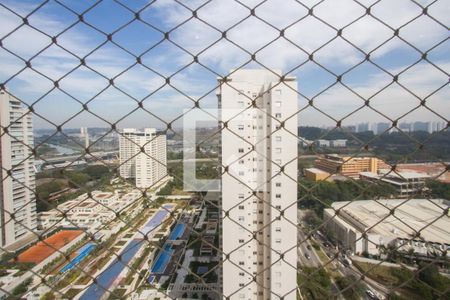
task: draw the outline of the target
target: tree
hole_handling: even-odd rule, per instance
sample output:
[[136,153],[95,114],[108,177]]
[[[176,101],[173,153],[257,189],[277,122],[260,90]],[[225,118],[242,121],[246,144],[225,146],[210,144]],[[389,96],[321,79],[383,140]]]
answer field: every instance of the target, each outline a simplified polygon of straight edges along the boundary
[[94,165],[86,167],[83,171],[83,173],[86,173],[89,177],[93,179],[97,179],[97,180],[101,178],[105,175],[110,173],[110,172],[109,168],[103,165]]
[[310,225],[315,228],[321,224],[321,220],[320,219],[317,215],[315,211],[305,211],[302,220],[309,225]]
[[79,172],[72,171],[66,173],[66,177],[69,179],[70,183],[70,185],[76,188],[81,187],[83,187],[90,179],[90,177],[86,174]]
[[426,182],[426,186],[430,189],[430,196],[434,198],[441,198],[445,199],[450,200],[450,184],[437,181],[438,180],[430,180]]
[[345,299],[351,300],[355,299],[360,299],[360,293],[361,295],[363,289],[361,285],[357,280],[355,276],[351,275],[350,276],[344,277],[339,277],[336,279],[336,283],[340,289],[345,297]]

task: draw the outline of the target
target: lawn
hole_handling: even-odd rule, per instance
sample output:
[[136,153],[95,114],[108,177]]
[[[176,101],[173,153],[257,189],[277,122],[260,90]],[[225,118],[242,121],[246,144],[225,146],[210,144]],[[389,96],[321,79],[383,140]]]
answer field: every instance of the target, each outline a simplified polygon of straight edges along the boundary
[[318,248],[320,249],[315,251],[322,263],[322,265],[323,265],[327,264],[325,268],[330,273],[333,278],[336,278],[340,276],[338,272],[336,267],[334,265],[335,260],[332,260],[332,262],[330,262],[331,259],[324,253],[322,249]]
[[391,269],[393,268],[380,265],[377,265],[369,263],[354,261],[354,265],[363,273],[367,272],[367,276],[376,281],[388,286],[393,286],[399,284],[399,279],[392,274]]
[[65,297],[69,299],[73,299],[79,292],[80,294],[81,289],[72,289],[74,288],[70,289],[64,294]]

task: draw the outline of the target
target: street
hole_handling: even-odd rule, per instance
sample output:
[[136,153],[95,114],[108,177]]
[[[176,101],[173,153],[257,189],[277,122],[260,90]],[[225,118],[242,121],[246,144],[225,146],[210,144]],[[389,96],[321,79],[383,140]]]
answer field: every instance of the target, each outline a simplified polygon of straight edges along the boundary
[[[306,235],[301,226],[298,228],[298,240],[299,244],[298,251],[298,261],[300,265],[311,267],[321,267],[323,264],[316,252],[316,251],[309,241],[314,241],[327,256],[328,257],[334,257],[337,251],[331,241],[327,240],[327,238],[319,232],[316,232],[310,240],[306,240]],[[385,299],[389,291],[386,287],[371,279],[366,276],[360,281],[364,290],[364,295],[360,298],[369,300],[372,299],[365,292],[366,290],[370,290],[380,299]],[[353,276],[358,279],[362,276],[361,272],[356,267],[351,264],[349,266],[345,266],[341,260],[335,260],[329,265],[333,265],[342,276],[346,277]],[[302,211],[298,210],[298,220],[299,224],[302,224]],[[338,293],[338,288],[333,281],[332,290],[333,294]],[[304,254],[309,253],[309,260]]]

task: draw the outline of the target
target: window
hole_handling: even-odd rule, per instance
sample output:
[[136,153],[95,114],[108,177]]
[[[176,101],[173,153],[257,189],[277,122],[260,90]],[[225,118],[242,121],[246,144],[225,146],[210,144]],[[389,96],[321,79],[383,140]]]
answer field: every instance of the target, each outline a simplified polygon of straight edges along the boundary
[[244,149],[243,148],[239,148],[238,151],[239,153],[243,153],[244,151]]
[[275,117],[279,119],[283,117],[282,116],[281,113],[275,113]]
[[239,283],[240,288],[241,287],[244,287],[246,285],[243,283]]
[[244,265],[245,264],[242,260],[241,262],[240,260],[239,265]]
[[275,95],[281,95],[282,93],[281,89],[276,89],[274,92]]
[[243,204],[242,206],[241,204],[238,208],[241,210],[245,209],[244,208]]
[[281,227],[276,227],[275,231],[277,232],[281,232]]
[[281,198],[281,194],[276,194],[276,198],[279,199]]
[[245,107],[244,106],[244,101],[238,101],[238,106],[241,108]]
[[277,142],[281,142],[282,140],[281,136],[275,136],[275,141]]
[[276,187],[281,187],[281,183],[279,182],[277,182],[276,185]]
[[244,130],[244,125],[243,124],[239,124],[238,126],[238,130]]
[[244,199],[244,194],[239,194],[238,197],[240,199]]
[[245,221],[245,217],[243,216],[239,216],[238,219],[238,221],[242,222]]
[[239,173],[239,176],[244,176],[245,172],[244,174],[244,171],[239,171],[238,175]]
[[275,107],[281,107],[281,101],[275,101]]
[[240,243],[244,243],[244,240],[243,239],[239,239],[238,242]]
[[239,272],[239,276],[244,276],[245,274],[243,272]]
[[244,164],[244,160],[239,160],[239,164]]

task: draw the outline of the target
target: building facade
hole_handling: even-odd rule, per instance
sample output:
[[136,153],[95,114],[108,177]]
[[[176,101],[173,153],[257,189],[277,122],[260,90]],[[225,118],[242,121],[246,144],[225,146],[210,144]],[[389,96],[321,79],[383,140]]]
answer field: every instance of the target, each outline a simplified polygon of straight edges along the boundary
[[233,299],[296,299],[297,257],[297,205],[293,204],[297,201],[297,94],[297,83],[295,78],[287,78],[280,84],[279,77],[268,71],[256,70],[238,70],[226,81],[220,81],[219,98],[219,106],[221,110],[221,120],[227,124],[221,133],[221,158],[223,167],[221,202],[223,218],[222,229],[223,267],[222,278],[223,296]]
[[35,180],[34,159],[32,154],[32,150],[34,146],[33,136],[32,117],[28,110],[24,109],[19,101],[6,92],[0,90],[0,167],[1,165],[0,180],[0,219],[0,246],[7,246],[19,241],[27,236],[31,235],[36,229],[37,224],[36,217]]
[[349,157],[341,156],[333,154],[329,154],[320,158],[315,161],[315,167],[331,174],[337,174],[353,178],[358,179],[361,172],[377,172],[382,169],[389,169],[391,167],[381,160],[375,157]]
[[[367,253],[373,255],[385,255],[384,251],[390,245],[401,251],[407,252],[413,249],[414,253],[425,255],[433,251],[446,251],[448,256],[450,256],[449,248],[448,229],[450,225],[450,218],[441,215],[448,210],[450,201],[442,199],[410,199],[406,201],[402,199],[379,199],[377,200],[345,201],[331,203],[332,208],[324,209],[324,220],[328,234],[345,250],[349,250],[358,256]],[[433,225],[429,226],[430,220],[434,220]],[[416,237],[416,232],[420,232],[420,237]],[[340,211],[338,216],[335,212]]]
[[119,144],[120,166],[119,170],[121,178],[130,179],[135,179],[135,185],[139,188],[148,188],[153,186],[158,183],[161,179],[167,176],[166,136],[162,134],[157,133],[156,129],[151,128],[147,128],[142,131],[134,129],[124,129],[121,134],[119,140]]

